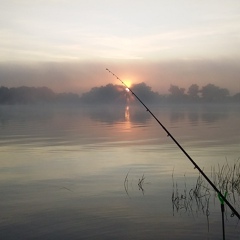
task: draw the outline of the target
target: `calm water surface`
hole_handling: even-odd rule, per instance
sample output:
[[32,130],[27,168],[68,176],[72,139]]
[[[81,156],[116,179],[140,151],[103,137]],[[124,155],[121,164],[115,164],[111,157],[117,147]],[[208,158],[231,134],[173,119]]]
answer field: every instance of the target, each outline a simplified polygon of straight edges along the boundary
[[[171,140],[143,108],[131,106],[76,107],[72,106],[0,106],[0,188],[1,198],[0,239],[131,239],[222,239],[222,227],[220,205],[212,190],[209,191],[211,196],[206,217],[206,206],[200,209],[194,202],[191,209],[182,206],[178,209],[173,207],[172,192],[182,194],[184,190],[193,188],[199,175],[192,165]],[[213,169],[227,163],[232,166],[240,158],[240,106],[231,106],[212,105],[210,106],[155,106],[151,109],[203,170],[210,176]],[[240,239],[240,223],[236,217],[231,217],[231,211],[226,208],[225,221],[226,239]],[[236,192],[234,206],[240,212],[240,197]]]

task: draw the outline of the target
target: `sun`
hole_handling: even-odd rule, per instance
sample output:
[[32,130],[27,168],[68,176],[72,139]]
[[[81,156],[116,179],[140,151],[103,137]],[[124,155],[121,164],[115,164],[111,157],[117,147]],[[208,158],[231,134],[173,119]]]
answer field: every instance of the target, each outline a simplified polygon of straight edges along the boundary
[[126,87],[125,90],[128,92],[130,92],[130,89],[132,85],[132,81],[128,79],[124,79],[124,81],[123,82]]
[[123,81],[128,89],[129,88],[130,88],[132,84],[131,80],[127,79]]

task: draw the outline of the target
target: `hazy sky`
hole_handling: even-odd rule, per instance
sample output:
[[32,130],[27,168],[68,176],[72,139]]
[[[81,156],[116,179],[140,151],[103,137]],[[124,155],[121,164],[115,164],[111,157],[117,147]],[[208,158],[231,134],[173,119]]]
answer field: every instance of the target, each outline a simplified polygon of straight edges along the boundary
[[48,86],[57,91],[71,91],[80,93],[93,87],[117,82],[104,69],[109,68],[121,78],[135,83],[144,81],[156,91],[166,92],[171,84],[182,86],[188,86],[192,83],[196,83],[202,86],[210,82],[222,87],[228,87],[232,93],[240,92],[240,0],[234,0],[142,0],[11,0],[1,0],[0,21],[0,85],[11,87],[24,85],[33,86]]

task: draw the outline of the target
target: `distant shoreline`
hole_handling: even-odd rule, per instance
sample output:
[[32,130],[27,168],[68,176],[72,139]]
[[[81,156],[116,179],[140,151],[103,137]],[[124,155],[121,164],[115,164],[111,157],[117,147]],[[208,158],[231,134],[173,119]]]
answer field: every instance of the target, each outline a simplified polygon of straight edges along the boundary
[[[132,105],[137,101],[135,97],[122,86],[120,85],[107,84],[106,86],[96,87],[92,88],[89,92],[83,93],[81,96],[77,94],[69,92],[70,93],[56,93],[48,87],[28,87],[24,86],[15,88],[0,87],[0,105],[21,105],[46,104],[85,105],[113,104],[116,105]],[[191,85],[187,93],[186,94],[184,89],[174,85],[171,85],[169,90],[170,94],[166,95],[161,95],[157,92],[153,92],[149,86],[144,83],[133,85],[132,89],[141,99],[144,103],[157,105],[172,104],[187,104],[191,105],[202,104],[240,104],[240,93],[230,96],[228,90],[220,88],[212,84],[208,84],[201,89],[195,84]]]

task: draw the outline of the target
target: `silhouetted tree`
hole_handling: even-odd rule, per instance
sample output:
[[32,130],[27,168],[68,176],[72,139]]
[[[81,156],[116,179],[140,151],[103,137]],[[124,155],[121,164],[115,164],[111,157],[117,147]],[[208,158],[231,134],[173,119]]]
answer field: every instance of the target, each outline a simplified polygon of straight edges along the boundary
[[170,100],[176,100],[181,101],[186,99],[185,90],[185,88],[181,88],[175,85],[170,85],[169,91],[170,93]]
[[158,93],[157,92],[153,92],[151,89],[151,87],[147,85],[143,82],[138,84],[133,85],[132,89],[134,92],[135,93],[140,97],[142,101],[147,102],[155,102],[155,101],[160,99],[160,97]]
[[218,88],[220,87],[213,85],[215,84],[209,84],[205,86],[201,89],[202,98],[207,101],[213,102],[217,101],[221,101],[226,100],[226,99],[229,95],[229,90],[225,88]]
[[54,101],[56,95],[55,94],[52,90],[46,87],[37,88],[22,86],[24,87],[12,88],[0,87],[0,103],[3,104],[27,104],[32,103],[47,102]]
[[5,104],[9,103],[10,95],[10,91],[9,89],[5,87],[1,87],[0,90],[0,102],[1,104]]
[[38,87],[33,90],[33,92],[35,95],[35,101],[39,102],[41,101],[50,102],[55,100],[57,94],[56,94],[50,89],[46,87]]
[[122,86],[115,85],[111,84],[107,84],[109,85],[99,87],[95,87],[90,90],[89,92],[82,94],[81,100],[86,103],[95,103],[93,104],[100,103],[112,103],[116,102],[120,103],[122,102],[126,102],[126,99],[123,99],[123,92],[126,92],[124,87]]
[[193,84],[188,88],[188,92],[187,93],[191,101],[192,100],[198,100],[199,98],[199,94],[198,96],[199,92],[199,86],[197,84]]
[[10,102],[14,104],[17,103],[25,104],[30,103],[48,102],[53,101],[55,97],[55,93],[50,89],[46,87],[35,88],[33,87],[28,87],[22,86],[24,87],[14,88],[10,88]]
[[236,93],[238,94],[233,95],[232,99],[234,100],[232,101],[240,102],[240,93]]

